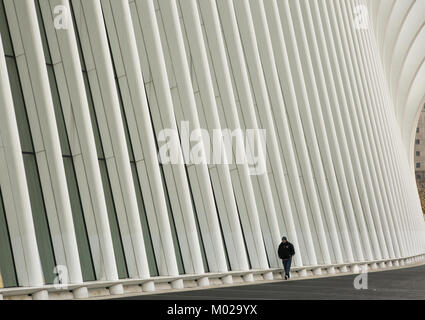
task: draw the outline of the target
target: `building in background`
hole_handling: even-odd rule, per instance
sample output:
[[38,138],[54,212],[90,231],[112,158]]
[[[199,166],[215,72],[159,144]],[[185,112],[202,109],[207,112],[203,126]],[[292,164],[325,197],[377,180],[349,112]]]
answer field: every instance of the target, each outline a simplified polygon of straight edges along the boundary
[[[301,1],[259,0],[0,0],[0,253],[0,298],[52,299],[143,292],[166,289],[247,282],[264,279],[281,279],[277,247],[284,234],[295,246],[296,277],[354,271],[365,265],[373,269],[410,264],[425,258],[425,226],[412,169],[415,131],[419,106],[423,106],[425,1],[393,1],[379,0]],[[158,155],[166,130],[179,130],[186,120],[192,129],[205,129],[211,136],[215,129],[265,129],[267,133],[266,166],[265,174],[253,175],[248,164],[159,164]]]
[[425,105],[420,114],[418,123],[417,128],[415,142],[415,172],[416,180],[418,187],[419,194],[422,205],[423,211],[425,215]]

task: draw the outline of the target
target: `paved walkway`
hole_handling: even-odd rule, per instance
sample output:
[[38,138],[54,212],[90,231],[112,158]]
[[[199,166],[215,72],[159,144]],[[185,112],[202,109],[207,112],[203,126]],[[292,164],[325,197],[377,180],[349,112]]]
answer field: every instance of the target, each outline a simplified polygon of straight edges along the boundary
[[295,299],[306,300],[317,299],[322,300],[351,299],[373,300],[386,299],[397,299],[425,300],[425,265],[423,266],[378,272],[368,273],[367,278],[368,290],[356,290],[354,287],[354,281],[357,275],[338,276],[327,278],[288,281],[284,282],[280,281],[263,284],[255,285],[234,286],[230,287],[159,294],[122,298],[129,300],[240,300],[265,300],[278,300]]

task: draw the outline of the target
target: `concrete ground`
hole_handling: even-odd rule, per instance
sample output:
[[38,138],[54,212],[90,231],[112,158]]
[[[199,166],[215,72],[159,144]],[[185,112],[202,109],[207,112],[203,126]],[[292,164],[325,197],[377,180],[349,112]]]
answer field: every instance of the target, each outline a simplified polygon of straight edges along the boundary
[[352,274],[344,276],[325,277],[316,279],[312,279],[284,281],[275,281],[262,284],[225,287],[201,290],[192,290],[159,294],[152,294],[133,297],[120,298],[126,300],[296,300],[310,300],[314,299],[321,300],[369,300],[392,299],[401,300],[405,299],[412,300],[421,300],[425,299],[425,265],[415,267],[396,269],[380,272],[367,273],[367,283],[365,280],[362,284],[367,285],[367,289],[360,290],[356,290],[354,285],[357,275]]

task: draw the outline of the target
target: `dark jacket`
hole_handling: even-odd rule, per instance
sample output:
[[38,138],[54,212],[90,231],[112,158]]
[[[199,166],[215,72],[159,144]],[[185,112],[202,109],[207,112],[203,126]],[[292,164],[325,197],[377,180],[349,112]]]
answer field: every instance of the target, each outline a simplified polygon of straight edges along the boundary
[[288,242],[284,243],[283,242],[279,245],[278,252],[279,258],[283,260],[286,260],[292,257],[295,253],[294,247],[291,243],[287,241]]

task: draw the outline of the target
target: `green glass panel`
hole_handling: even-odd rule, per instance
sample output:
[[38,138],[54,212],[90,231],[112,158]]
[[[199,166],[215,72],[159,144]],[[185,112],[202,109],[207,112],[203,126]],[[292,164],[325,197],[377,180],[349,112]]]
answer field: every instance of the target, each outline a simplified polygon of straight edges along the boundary
[[128,126],[127,120],[124,109],[120,87],[117,79],[115,79],[119,97],[121,115],[123,122],[126,140],[128,154],[131,162],[134,162],[135,160],[129,131]]
[[198,236],[199,244],[203,261],[203,265],[205,270],[205,272],[209,272],[209,267],[207,259],[203,240],[202,235],[200,231],[200,226],[196,208],[195,203],[193,198],[193,194],[192,189],[190,183],[189,177],[186,178],[188,178],[189,186],[191,197],[193,210],[195,218],[197,232]]
[[148,260],[150,275],[153,276],[157,276],[159,275],[156,262],[152,240],[149,227],[145,208],[143,200],[142,192],[138,178],[137,168],[135,163],[131,163],[131,167],[132,171],[135,188],[138,205],[142,227],[143,233],[146,252]]
[[37,14],[46,62],[49,81],[54,108],[57,127],[63,158],[69,194],[78,249],[83,278],[86,282],[96,280],[95,272],[91,252],[80,196],[72,155],[67,132],[65,120],[56,79],[55,72],[52,62],[40,6],[39,0],[34,0],[36,6]]
[[70,1],[69,4],[70,4],[71,12],[74,27],[75,37],[76,35],[78,49],[80,60],[81,66],[83,71],[87,71],[85,61],[82,50],[80,37],[78,31],[81,27],[81,26],[84,22],[83,20],[79,21],[79,23],[78,24],[75,17],[74,6],[72,1]]
[[48,64],[47,68],[52,97],[54,106],[55,114],[56,121],[59,135],[60,143],[62,151],[62,155],[66,156],[70,156],[72,155],[69,143],[67,134],[65,121],[63,116],[63,112],[57,85],[53,66],[49,65]]
[[129,157],[136,194],[141,221],[146,252],[148,260],[149,270],[151,276],[157,276],[158,272],[152,241],[149,228],[140,184],[138,178],[137,168],[135,162],[134,154],[131,141],[127,120],[125,113],[124,108],[122,97],[118,80],[115,78],[117,88],[119,97],[121,117],[122,118],[125,135],[126,139],[127,149]]
[[52,64],[52,61],[48,44],[46,33],[45,31],[43,19],[40,6],[39,4],[39,0],[34,0],[36,8],[36,10],[38,21],[43,48],[44,53],[46,62],[48,64]]
[[[162,184],[166,200],[167,209],[169,222],[170,222],[171,233],[176,257],[179,274],[185,274],[185,270],[182,255],[178,237],[176,228],[174,218],[172,211],[171,201],[170,200],[167,185],[165,179],[164,169],[161,163],[160,165],[159,163]],[[156,147],[158,153],[159,151],[159,146],[156,140]],[[151,122],[153,128],[154,126],[152,119],[152,115],[150,114]],[[149,113],[150,109],[149,101],[148,97],[146,96],[149,108]]]
[[83,72],[83,76],[85,85],[86,93],[89,107],[90,115],[91,120],[94,134],[97,153],[99,159],[104,158],[104,154],[102,145],[101,138],[96,116],[94,104],[92,97],[89,81],[88,76],[86,72]]
[[21,86],[20,80],[17,67],[16,62],[14,58],[7,57],[6,60],[12,94],[17,122],[22,151],[30,153],[34,151],[32,140],[26,109]]
[[[228,252],[224,235],[222,223],[221,219],[219,214],[217,212],[217,215],[221,232],[222,240],[224,245],[223,245],[225,252],[226,261],[228,269],[228,270],[232,270],[231,266]],[[216,208],[218,208],[216,195],[214,189],[213,190],[213,195]],[[212,181],[210,178],[210,180],[212,186]]]
[[247,242],[246,241],[245,232],[243,228],[242,223],[240,219],[240,212],[238,204],[236,199],[235,197],[235,201],[237,208],[238,214],[240,226],[241,226],[242,234],[245,246],[246,255],[248,260],[249,268],[250,269],[252,269],[252,265],[250,257],[248,250]]
[[9,28],[5,11],[3,0],[0,0],[0,32],[2,40],[5,55],[8,56],[14,56],[12,41],[11,40]]
[[81,268],[82,268],[83,278],[86,281],[92,281],[96,280],[95,272],[91,252],[85,220],[77,183],[76,175],[73,163],[72,158],[64,157],[64,164],[66,175],[69,194],[71,203],[74,225],[79,253]]
[[108,213],[110,227],[115,255],[119,278],[122,279],[128,278],[128,273],[122,241],[118,221],[116,215],[116,211],[109,179],[107,171],[106,160],[99,160],[100,169],[102,178],[105,197]]
[[185,271],[182,256],[180,247],[178,239],[177,232],[175,225],[174,216],[173,218],[171,203],[168,194],[168,190],[166,184],[162,165],[160,165],[160,169],[162,180],[162,184],[163,184],[166,196],[166,202],[168,211],[168,215],[170,223],[170,225],[172,233],[172,237],[175,250],[175,252],[179,274],[185,274]]
[[116,76],[116,71],[114,66],[114,69],[116,86],[119,98],[121,117],[123,124],[126,139],[127,149],[130,161],[135,188],[139,211],[142,227],[145,246],[148,262],[150,274],[152,276],[156,276],[159,274],[158,271],[151,237],[143,199],[142,192],[138,177],[137,167],[135,161],[133,148],[130,135],[121,92],[119,82]]
[[35,156],[32,154],[23,154],[24,162],[32,210],[35,229],[37,241],[41,262],[46,284],[52,284],[56,275],[53,272],[56,265],[50,232],[45,207],[36,160]]
[[1,191],[0,193],[0,274],[5,288],[15,287],[19,286],[18,285],[17,277],[14,263],[14,259],[12,249],[10,238],[4,206]]

